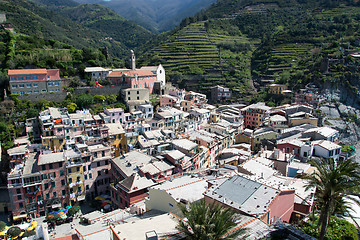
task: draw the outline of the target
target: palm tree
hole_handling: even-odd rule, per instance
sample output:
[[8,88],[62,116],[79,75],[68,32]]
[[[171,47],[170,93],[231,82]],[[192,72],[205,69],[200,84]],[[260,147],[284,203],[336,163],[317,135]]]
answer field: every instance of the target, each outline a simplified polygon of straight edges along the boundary
[[[326,233],[327,228],[330,216],[337,212],[342,213],[348,210],[348,206],[344,200],[344,198],[350,198],[354,200],[349,193],[357,189],[360,182],[360,165],[356,162],[350,159],[336,162],[335,160],[330,158],[325,160],[312,160],[311,163],[318,169],[313,174],[303,177],[309,181],[307,188],[316,187],[316,197],[320,211],[320,216],[318,224],[321,228],[319,240],[323,240]],[[357,203],[360,201],[356,200]]]
[[225,208],[218,204],[213,203],[211,204],[206,204],[204,200],[200,200],[200,201],[192,203],[188,206],[180,205],[179,206],[183,214],[187,221],[179,221],[177,228],[182,231],[186,235],[187,239],[194,240],[217,240],[222,239],[231,240],[245,232],[245,229],[242,228],[238,229],[233,229],[237,226],[236,219],[236,212],[229,208]]

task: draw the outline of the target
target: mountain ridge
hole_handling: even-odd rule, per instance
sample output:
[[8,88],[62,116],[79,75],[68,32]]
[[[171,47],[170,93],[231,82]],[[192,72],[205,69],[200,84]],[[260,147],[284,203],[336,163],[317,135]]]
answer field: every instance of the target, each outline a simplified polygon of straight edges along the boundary
[[137,23],[154,32],[162,32],[167,31],[173,28],[185,17],[192,16],[202,9],[208,7],[217,0],[175,0],[171,1],[165,0],[154,0],[150,1],[144,0],[114,0],[110,1],[96,0],[75,0],[80,3],[99,3],[112,9],[119,14],[124,17]]
[[[24,0],[4,0],[0,2],[0,11],[6,13],[7,19],[11,23],[15,30],[28,35],[36,35],[45,39],[55,39],[61,42],[72,45],[78,48],[95,47],[107,47],[112,55],[119,57],[123,57],[127,55],[129,50],[146,42],[153,34],[149,31],[123,18],[111,10],[103,6],[95,6],[89,5],[83,6],[70,0],[58,0],[54,2],[47,0],[26,1]],[[73,14],[75,11],[83,19],[76,19]],[[101,26],[108,26],[104,31]],[[132,29],[131,33],[128,29]]]

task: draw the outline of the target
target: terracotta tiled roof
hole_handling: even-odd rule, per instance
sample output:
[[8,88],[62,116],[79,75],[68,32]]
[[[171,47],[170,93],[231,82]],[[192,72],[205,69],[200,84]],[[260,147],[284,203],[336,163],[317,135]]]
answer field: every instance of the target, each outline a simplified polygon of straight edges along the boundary
[[109,77],[120,77],[124,75],[127,76],[152,76],[157,75],[152,72],[153,71],[145,70],[130,70],[126,71],[112,71],[109,75]]
[[8,74],[9,76],[12,75],[22,75],[39,74],[47,74],[47,70],[45,69],[15,69],[11,70],[8,70]]
[[47,71],[47,75],[51,77],[47,80],[58,80],[60,79],[59,70],[60,69],[48,69]]

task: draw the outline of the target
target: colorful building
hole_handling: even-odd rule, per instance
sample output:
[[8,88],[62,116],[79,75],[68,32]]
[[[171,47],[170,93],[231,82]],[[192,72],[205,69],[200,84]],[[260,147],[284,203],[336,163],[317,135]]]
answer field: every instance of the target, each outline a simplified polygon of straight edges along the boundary
[[268,119],[270,111],[271,108],[265,105],[265,103],[259,102],[260,103],[253,104],[241,109],[241,113],[243,117],[244,121],[244,125],[246,128],[253,129],[257,128],[266,124],[266,122]]
[[283,95],[285,90],[287,90],[287,86],[284,84],[273,84],[269,85],[269,93],[272,94],[279,95]]
[[16,69],[12,70],[8,70],[10,90],[12,94],[17,94],[21,95],[30,94],[35,94],[53,92],[58,92],[62,91],[62,84],[59,73],[59,69]]

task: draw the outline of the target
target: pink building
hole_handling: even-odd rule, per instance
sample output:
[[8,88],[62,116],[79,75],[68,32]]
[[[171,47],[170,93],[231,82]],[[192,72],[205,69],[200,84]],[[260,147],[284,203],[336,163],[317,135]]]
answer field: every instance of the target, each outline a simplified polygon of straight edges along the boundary
[[89,191],[92,197],[105,194],[110,194],[109,186],[110,182],[110,172],[111,166],[110,161],[112,157],[111,154],[111,147],[103,144],[95,144],[97,145],[88,146],[88,150],[92,157],[91,159],[92,185],[91,183],[88,190],[86,186],[86,191]]
[[42,192],[44,204],[45,212],[50,212],[54,209],[66,206],[69,202],[67,188],[65,172],[65,157],[63,152],[59,152],[57,153],[43,154],[39,156],[38,165],[39,171],[42,176]]
[[105,114],[110,117],[110,123],[124,123],[125,121],[124,110],[121,108],[116,108],[106,109],[105,107],[104,112]]
[[281,149],[284,153],[290,153],[298,157],[301,157],[301,147],[305,145],[305,143],[297,139],[293,139],[288,141],[278,143],[277,145],[277,149]]
[[166,107],[164,106],[174,107],[175,105],[179,103],[179,99],[173,96],[167,95],[161,95],[160,98],[160,107]]
[[109,74],[108,78],[112,83],[114,85],[122,86],[125,88],[148,88],[150,93],[150,95],[153,91],[154,84],[157,80],[157,74],[152,71],[148,70],[145,70],[137,69],[135,70],[129,70],[113,71]]

